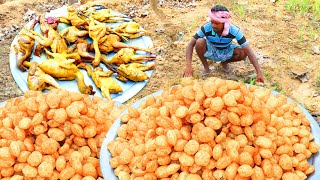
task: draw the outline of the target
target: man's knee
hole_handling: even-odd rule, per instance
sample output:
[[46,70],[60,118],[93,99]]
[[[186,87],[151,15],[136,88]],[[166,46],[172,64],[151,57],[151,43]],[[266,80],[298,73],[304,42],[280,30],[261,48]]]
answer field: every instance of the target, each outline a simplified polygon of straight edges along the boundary
[[234,56],[236,60],[237,58],[237,61],[242,60],[244,60],[247,56],[243,49],[241,48],[237,48],[235,49],[234,50]]
[[240,56],[240,59],[245,60],[245,59],[247,56],[247,55],[243,50]]
[[198,38],[196,41],[196,49],[199,50],[203,50],[201,51],[206,50],[206,39],[202,38]]

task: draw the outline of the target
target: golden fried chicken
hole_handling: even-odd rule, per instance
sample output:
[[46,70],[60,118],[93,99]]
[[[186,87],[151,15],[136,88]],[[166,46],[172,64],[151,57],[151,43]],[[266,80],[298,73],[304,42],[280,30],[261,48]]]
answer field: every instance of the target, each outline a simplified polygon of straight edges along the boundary
[[125,78],[136,82],[141,81],[147,80],[148,78],[147,74],[144,71],[150,70],[155,68],[155,65],[153,64],[145,64],[135,63],[131,63],[129,64],[122,64],[117,68],[117,72],[120,77],[119,76],[119,80],[124,77]]
[[[51,47],[51,51],[54,53],[58,53],[66,57],[67,58],[73,59],[77,62],[81,62],[81,58],[79,54],[77,53],[67,53],[72,51],[68,50],[68,47],[64,39],[60,36],[56,30],[55,30],[50,26],[48,26],[49,31],[48,32],[48,36],[47,38],[43,36],[39,33],[32,30],[29,30],[26,34],[31,37],[35,39],[38,43],[44,47]],[[38,45],[37,48],[35,49],[38,49]]]
[[40,33],[30,30],[27,35],[33,38],[40,44],[45,47],[51,47],[52,52],[55,53],[66,53],[66,52],[68,48],[66,43],[62,37],[58,34],[58,32],[51,27],[47,27],[49,28],[48,32],[48,36],[47,38],[43,36]]
[[104,72],[102,68],[100,67],[96,67],[92,72],[92,69],[90,65],[83,63],[82,63],[77,66],[80,68],[87,69],[85,70],[89,73],[88,74],[93,80],[96,86],[100,89],[103,96],[111,100],[110,93],[116,93],[123,92],[123,91],[121,87],[114,79],[110,77],[113,73],[112,71]]
[[77,79],[78,85],[78,87],[81,93],[86,94],[93,94],[92,87],[91,85],[87,86],[84,81],[84,77],[77,67],[74,63],[75,59],[67,59],[64,55],[57,53],[52,53],[45,49],[47,54],[48,54],[53,57],[52,59],[48,59],[43,61],[39,66],[40,69],[47,74],[59,80],[70,80]]
[[28,86],[30,90],[41,91],[42,91],[45,89],[52,90],[50,89],[56,88],[61,89],[61,87],[53,77],[47,74],[40,69],[37,62],[25,62],[24,64],[28,66],[30,66],[28,73],[28,79],[27,77]]
[[[99,43],[98,47],[102,53],[106,53],[114,51],[115,47],[114,49],[113,44],[115,42],[120,42],[121,40],[119,36],[114,34],[109,34],[104,36],[104,41],[103,41],[100,43]],[[90,50],[94,49],[93,48],[93,45],[91,45]]]
[[118,74],[116,77],[116,79],[120,80],[118,81],[127,82],[128,80],[128,79]]
[[39,44],[37,44],[34,50],[34,53],[32,53],[36,56],[40,57],[40,56],[44,50],[45,47],[43,45]]
[[90,60],[91,63],[92,61],[95,57],[96,56],[91,55],[88,51],[88,50],[90,46],[90,45],[86,40],[82,39],[78,39],[76,42],[76,46],[78,51],[78,54],[83,58],[85,58],[82,60]]
[[73,26],[70,26],[66,28],[60,32],[61,37],[63,37],[67,42],[72,43],[76,42],[79,38],[86,37],[84,36],[88,35],[88,31],[86,30],[80,30],[77,28]]
[[95,58],[92,62],[92,64],[95,68],[96,67],[100,64],[101,57],[101,54],[99,48],[99,40],[106,35],[107,27],[105,23],[101,23],[91,18],[90,17],[89,24],[89,35],[92,39],[93,41],[93,45],[95,52]]
[[138,37],[149,34],[151,33],[145,30],[141,29],[139,24],[135,22],[125,22],[116,27],[115,32],[116,32],[130,39],[138,38]]
[[[51,17],[45,18],[45,16],[43,15],[39,15],[40,29],[42,33],[45,38],[48,38],[48,33],[50,28],[53,28],[55,31],[59,23],[59,19],[58,19]],[[37,44],[37,45],[34,51],[34,55],[36,56],[40,56],[43,51],[45,46],[41,45],[42,44]]]
[[[122,42],[121,43],[121,39],[118,35],[114,34],[108,34],[103,37],[101,41],[98,45],[99,50],[103,53],[116,52],[120,50],[122,48],[131,48],[137,51],[138,50],[139,50],[151,53],[151,50],[147,48],[144,48],[133,46],[128,45]],[[93,45],[91,45],[90,50],[94,49],[93,48]]]
[[111,14],[111,13],[110,9],[104,9],[97,11],[96,12],[94,8],[94,12],[92,12],[92,16],[91,17],[96,20],[100,22],[106,22],[104,23],[109,22],[107,23],[115,22],[124,21],[123,15]]
[[30,58],[30,56],[32,52],[34,45],[34,39],[28,36],[23,34],[23,31],[18,37],[18,47],[16,44],[15,49],[16,53],[20,52],[24,54],[24,55],[17,60],[17,67],[22,71],[26,71],[27,69],[23,64],[23,62]]
[[[27,69],[23,64],[23,62],[30,58],[30,56],[34,47],[34,38],[31,37],[26,34],[26,30],[24,29],[23,29],[17,38],[18,45],[15,45],[14,48],[17,54],[19,54],[20,51],[23,55],[21,58],[17,57],[17,67],[22,71],[26,71]],[[35,28],[34,27],[37,22],[37,20],[33,20],[33,21],[30,27],[31,30]]]
[[56,29],[59,23],[59,19],[58,19],[51,17],[45,18],[45,16],[43,15],[39,15],[40,29],[42,33],[43,33],[45,37],[48,37],[49,28],[52,27],[50,28]]
[[157,57],[153,55],[135,55],[135,50],[131,48],[123,48],[115,54],[110,60],[106,60],[105,64],[106,63],[114,64],[118,65],[122,64],[126,64],[130,62],[141,62],[151,60],[153,60]]
[[68,17],[60,17],[60,22],[62,22],[66,24],[72,24],[70,25],[74,26],[79,29],[80,27],[81,29],[81,26],[86,28],[87,30],[88,28],[88,23],[84,18],[83,20],[80,16],[79,18],[78,12],[78,8],[75,6],[68,6]]

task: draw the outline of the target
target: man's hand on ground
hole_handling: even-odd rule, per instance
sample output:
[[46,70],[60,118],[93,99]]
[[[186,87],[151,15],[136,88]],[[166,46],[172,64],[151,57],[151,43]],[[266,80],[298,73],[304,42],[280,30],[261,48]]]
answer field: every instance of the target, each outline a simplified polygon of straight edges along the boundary
[[192,76],[193,73],[192,68],[187,67],[184,72],[183,75],[183,77],[188,77]]
[[262,74],[257,74],[256,81],[257,82],[264,83],[264,78]]

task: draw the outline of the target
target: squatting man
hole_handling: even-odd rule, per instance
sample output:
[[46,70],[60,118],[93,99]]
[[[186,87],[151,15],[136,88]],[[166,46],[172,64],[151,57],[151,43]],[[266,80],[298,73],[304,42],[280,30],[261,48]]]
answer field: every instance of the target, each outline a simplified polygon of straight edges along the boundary
[[[192,59],[193,49],[195,48],[198,56],[202,63],[204,67],[203,76],[208,76],[210,71],[207,59],[219,62],[225,72],[231,71],[228,65],[230,62],[234,62],[244,60],[247,56],[254,67],[256,71],[256,82],[264,83],[264,78],[256,57],[241,30],[236,26],[230,23],[231,14],[226,7],[220,5],[216,5],[209,10],[209,15],[210,21],[203,25],[196,33],[192,38],[188,44],[186,51],[186,67],[183,76],[186,77],[192,76],[193,72],[192,67]],[[231,43],[233,39],[236,39],[239,45]]]

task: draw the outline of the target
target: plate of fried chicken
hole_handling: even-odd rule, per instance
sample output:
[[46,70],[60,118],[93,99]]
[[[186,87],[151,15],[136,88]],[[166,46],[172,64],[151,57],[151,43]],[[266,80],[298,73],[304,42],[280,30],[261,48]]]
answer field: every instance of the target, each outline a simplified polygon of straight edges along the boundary
[[146,31],[136,22],[129,18],[125,15],[100,5],[80,6],[71,5],[67,7],[63,7],[52,12],[42,15],[28,23],[13,40],[10,52],[10,68],[13,76],[18,85],[23,91],[32,90],[46,91],[55,88],[61,88],[81,93],[99,96],[123,103],[135,95],[146,85],[154,70],[156,57],[152,52],[153,43],[149,36],[150,32]]

